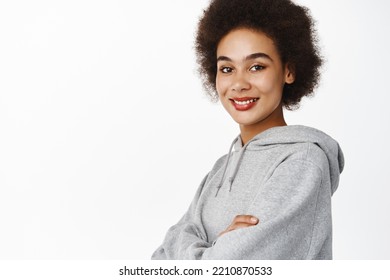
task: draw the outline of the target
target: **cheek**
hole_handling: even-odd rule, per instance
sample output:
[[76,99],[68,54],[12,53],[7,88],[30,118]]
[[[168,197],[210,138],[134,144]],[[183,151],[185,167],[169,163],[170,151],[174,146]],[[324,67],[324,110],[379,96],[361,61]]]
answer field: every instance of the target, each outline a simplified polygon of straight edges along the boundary
[[222,95],[225,94],[225,93],[227,89],[227,83],[226,79],[224,79],[220,77],[217,74],[216,81],[216,88],[218,95]]
[[279,76],[278,75],[274,75],[270,73],[270,75],[265,75],[260,78],[253,81],[253,82],[260,90],[262,92],[265,94],[282,94],[283,87],[283,83]]

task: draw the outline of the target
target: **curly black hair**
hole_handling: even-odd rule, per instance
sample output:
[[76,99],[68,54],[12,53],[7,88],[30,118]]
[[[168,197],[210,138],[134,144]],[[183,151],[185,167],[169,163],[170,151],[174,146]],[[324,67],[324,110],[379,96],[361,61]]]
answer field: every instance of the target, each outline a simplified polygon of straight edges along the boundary
[[319,52],[314,22],[306,7],[299,6],[288,0],[212,0],[210,4],[199,21],[195,42],[195,48],[199,70],[206,91],[215,102],[219,99],[216,90],[217,60],[217,47],[221,39],[227,34],[234,29],[242,27],[260,31],[268,35],[274,42],[284,65],[287,63],[296,76],[293,84],[285,84],[283,91],[282,104],[286,109],[291,110],[298,108],[302,97],[312,95],[319,82],[322,59]]

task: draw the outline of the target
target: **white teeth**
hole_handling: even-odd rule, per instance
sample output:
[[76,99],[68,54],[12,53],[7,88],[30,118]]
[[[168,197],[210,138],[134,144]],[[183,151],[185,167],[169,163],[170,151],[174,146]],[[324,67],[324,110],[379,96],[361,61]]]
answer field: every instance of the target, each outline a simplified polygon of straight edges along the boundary
[[241,105],[245,105],[249,104],[258,100],[259,99],[255,98],[253,99],[247,100],[245,101],[241,101],[233,100],[236,104]]

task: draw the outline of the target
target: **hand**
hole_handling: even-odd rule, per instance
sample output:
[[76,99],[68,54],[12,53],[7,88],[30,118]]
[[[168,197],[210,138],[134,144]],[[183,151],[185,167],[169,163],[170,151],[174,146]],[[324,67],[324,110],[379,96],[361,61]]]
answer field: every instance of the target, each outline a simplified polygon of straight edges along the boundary
[[232,231],[236,229],[248,227],[258,224],[259,220],[259,219],[251,215],[237,215],[233,220],[233,221],[226,230],[225,230],[219,234],[219,237],[225,233]]

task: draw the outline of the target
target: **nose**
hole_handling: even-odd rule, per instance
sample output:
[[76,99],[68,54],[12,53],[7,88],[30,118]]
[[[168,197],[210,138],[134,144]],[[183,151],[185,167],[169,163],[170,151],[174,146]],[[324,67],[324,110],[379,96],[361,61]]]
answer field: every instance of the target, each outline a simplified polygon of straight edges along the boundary
[[250,84],[248,80],[245,75],[245,73],[241,73],[237,72],[234,76],[234,80],[232,82],[232,90],[238,92],[242,92],[242,91],[250,89]]

